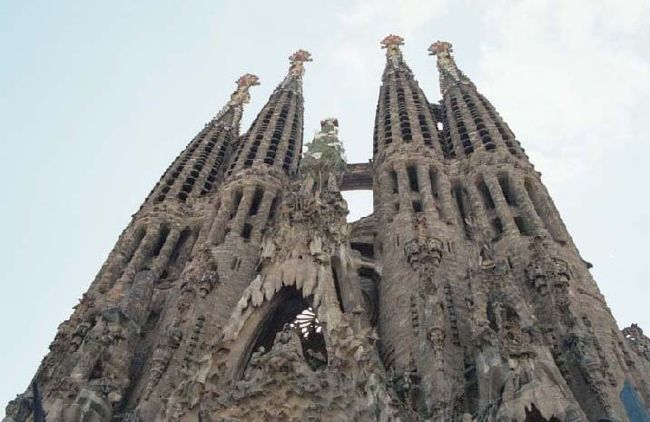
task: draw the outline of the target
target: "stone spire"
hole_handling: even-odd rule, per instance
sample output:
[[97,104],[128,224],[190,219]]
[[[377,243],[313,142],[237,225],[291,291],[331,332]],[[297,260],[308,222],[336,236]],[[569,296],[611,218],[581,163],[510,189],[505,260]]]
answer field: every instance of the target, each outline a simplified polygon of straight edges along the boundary
[[310,53],[302,49],[297,51],[289,57],[290,67],[287,75],[275,89],[247,132],[241,139],[228,173],[229,175],[238,169],[251,167],[257,164],[262,164],[281,168],[286,172],[295,171],[301,153],[303,116],[302,76],[304,75],[304,63],[312,60]]
[[403,59],[402,53],[399,46],[404,45],[404,40],[400,35],[390,34],[382,40],[380,44],[382,49],[386,49],[387,67],[391,66],[396,69],[404,64]]
[[249,91],[252,86],[260,85],[258,76],[248,73],[246,73],[239,78],[236,82],[237,86],[236,90],[231,95],[231,97],[227,104],[215,115],[211,122],[213,124],[223,123],[226,127],[234,127],[238,128],[243,111],[243,105],[250,103],[250,95]]
[[440,74],[440,86],[443,94],[452,86],[456,84],[464,84],[473,86],[473,84],[470,80],[457,66],[451,53],[453,50],[452,44],[445,41],[437,41],[428,48],[430,55],[437,55],[437,64]]
[[192,140],[183,151],[170,166],[152,191],[145,205],[149,203],[158,204],[174,197],[184,203],[188,198],[204,196],[212,191],[224,170],[224,159],[230,152],[233,143],[239,135],[240,123],[243,112],[243,106],[250,101],[249,89],[253,86],[259,85],[259,79],[256,75],[247,73],[236,81],[237,87],[226,104],[205,126]]
[[386,51],[386,63],[382,79],[375,121],[374,137],[374,153],[375,159],[382,159],[379,153],[403,144],[422,145],[437,151],[442,155],[442,151],[438,139],[438,134],[436,121],[427,98],[415,79],[413,73],[404,60],[400,47],[404,42],[403,38],[397,35],[391,34],[383,39],[380,44]]
[[311,55],[307,50],[299,49],[289,57],[290,63],[290,67],[287,75],[283,81],[279,86],[278,89],[290,89],[302,94],[302,77],[305,72],[304,63],[313,61]]
[[437,66],[439,71],[440,89],[443,96],[442,103],[444,107],[443,125],[445,129],[443,140],[443,148],[447,158],[458,158],[471,155],[476,150],[494,151],[501,150],[506,150],[516,158],[525,158],[524,150],[516,139],[514,134],[489,101],[479,92],[474,84],[458,67],[452,55],[452,44],[445,41],[437,41],[428,48],[430,55],[437,55]]

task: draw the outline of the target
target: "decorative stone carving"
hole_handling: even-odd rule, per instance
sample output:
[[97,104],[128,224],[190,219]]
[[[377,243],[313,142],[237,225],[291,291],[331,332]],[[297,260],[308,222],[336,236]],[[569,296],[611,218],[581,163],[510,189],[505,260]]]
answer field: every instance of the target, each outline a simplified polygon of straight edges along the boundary
[[570,269],[568,263],[559,257],[549,256],[548,247],[542,237],[534,237],[531,247],[531,260],[526,270],[526,275],[529,283],[540,295],[544,296],[548,294],[550,289],[564,290],[568,288],[569,282],[572,278]]
[[[338,191],[338,186],[341,177],[346,168],[346,164],[343,145],[338,137],[338,120],[335,118],[328,118],[321,121],[321,130],[314,137],[313,141],[305,145],[306,151],[301,162],[301,172],[306,175],[309,174],[319,186],[326,185],[326,189],[323,189],[323,193],[331,194]],[[330,176],[335,180],[329,180]]]
[[646,360],[650,362],[650,339],[644,335],[643,331],[637,324],[633,323],[632,325],[623,329],[622,332],[628,343],[634,351]]
[[188,266],[183,273],[181,277],[183,284],[181,288],[183,297],[179,301],[178,305],[184,309],[189,307],[191,300],[187,291],[191,290],[197,294],[202,299],[206,298],[212,291],[219,282],[218,265],[211,252],[208,247],[204,247],[199,251],[197,255]]
[[471,81],[459,70],[451,54],[453,50],[451,43],[444,41],[437,41],[428,48],[430,55],[436,55],[438,59],[437,64],[440,72],[441,88],[444,93],[453,83],[460,83],[468,85],[473,85]]
[[[234,109],[236,117],[230,121],[238,127],[238,126],[244,104],[248,104],[250,101],[250,95],[249,91],[251,87],[260,85],[259,79],[256,75],[247,73],[243,75],[236,81],[237,89],[232,93],[229,101],[215,116],[212,120],[211,124],[223,124],[223,117],[230,111]],[[228,125],[228,129],[232,126]]]
[[289,58],[291,65],[289,72],[290,75],[300,77],[304,76],[304,63],[313,61],[310,53],[304,50],[300,49],[291,55]]
[[401,51],[399,47],[404,44],[403,38],[397,35],[391,34],[382,40],[381,45],[383,49],[386,49],[386,56],[388,60],[390,60],[395,68],[399,68],[399,64],[402,59],[402,55]]
[[422,266],[422,272],[426,272],[432,275],[429,271],[434,270],[439,266],[443,255],[443,241],[434,237],[428,237],[421,241],[418,239],[412,239],[406,242],[404,246],[404,254],[413,270],[418,270]]
[[250,96],[249,91],[250,87],[260,85],[259,79],[257,75],[247,73],[239,78],[236,82],[237,86],[237,90],[232,94],[229,105],[233,105],[246,104],[250,102]]
[[93,323],[89,321],[81,321],[77,326],[74,332],[70,341],[70,350],[74,352],[74,351],[78,350],[81,344],[84,340],[87,334],[93,326]]
[[32,413],[32,394],[30,389],[27,393],[21,394],[9,402],[6,408],[5,415],[1,422],[19,422],[26,421]]
[[442,353],[446,336],[443,324],[438,323],[430,325],[427,329],[426,335],[427,339],[430,343],[433,349],[437,353]]
[[[643,411],[650,401],[649,375],[650,341],[636,325],[625,329],[621,335],[585,265],[572,243],[536,173],[506,123],[455,64],[450,43],[436,42],[429,50],[437,56],[444,100],[429,102],[402,57],[403,38],[392,35],[382,41],[387,57],[376,122],[374,159],[362,164],[346,165],[336,118],[327,118],[301,158],[303,107],[301,80],[310,54],[302,50],[291,56],[291,69],[245,136],[238,133],[242,110],[259,78],[248,73],[240,78],[229,102],[177,158],[140,209],[70,319],[62,325],[34,379],[43,392],[43,405],[48,421],[306,421],[329,420],[505,422],[539,420],[633,420],[627,400]],[[347,206],[339,190],[373,187],[376,214],[348,226]],[[9,404],[6,422],[43,422],[30,390]],[[301,334],[282,325],[308,306],[319,322]],[[378,360],[376,326],[381,335],[384,364]]]
[[162,377],[176,349],[180,346],[183,336],[183,331],[177,326],[173,325],[167,328],[163,343],[156,348],[151,359],[152,363],[149,373],[149,379],[143,393],[145,399],[149,398],[151,393]]
[[413,356],[411,356],[411,364],[409,369],[400,373],[395,374],[392,380],[393,389],[396,393],[399,400],[403,402],[406,408],[410,408],[414,409],[417,408],[420,394],[420,384],[421,378],[417,371],[414,361]]

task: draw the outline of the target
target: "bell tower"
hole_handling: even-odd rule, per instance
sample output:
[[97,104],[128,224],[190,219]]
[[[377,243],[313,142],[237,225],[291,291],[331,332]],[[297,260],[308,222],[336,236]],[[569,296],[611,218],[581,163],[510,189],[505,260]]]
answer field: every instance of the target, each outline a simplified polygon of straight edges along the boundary
[[[69,319],[63,322],[28,389],[9,404],[3,422],[114,421],[461,421],[465,422],[650,421],[650,340],[636,324],[620,330],[540,177],[509,125],[456,64],[449,42],[437,41],[428,48],[437,61],[442,100],[430,103],[403,57],[401,36],[389,34],[380,44],[386,55],[375,116],[372,160],[347,164],[337,118],[325,118],[303,153],[304,100],[302,82],[310,53],[300,49],[290,56],[289,69],[244,135],[238,130],[250,88],[260,83],[256,75],[242,75],[228,102],[175,159],[139,209]],[[347,222],[348,206],[341,191],[372,188],[374,213],[354,222]]]

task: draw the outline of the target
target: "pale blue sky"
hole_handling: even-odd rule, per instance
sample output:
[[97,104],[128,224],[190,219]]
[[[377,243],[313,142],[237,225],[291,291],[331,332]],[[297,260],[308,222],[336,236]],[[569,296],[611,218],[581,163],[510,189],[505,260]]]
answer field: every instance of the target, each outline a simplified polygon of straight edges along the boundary
[[[226,101],[241,73],[258,73],[263,85],[255,87],[243,121],[245,129],[287,70],[287,57],[299,47],[311,51],[315,62],[307,64],[305,137],[308,142],[322,117],[337,116],[350,162],[366,161],[371,155],[374,112],[384,58],[378,43],[390,31],[406,37],[404,55],[431,101],[439,100],[435,62],[425,50],[433,40],[446,39],[455,45],[457,62],[508,121],[541,173],[584,258],[594,263],[593,273],[620,325],[638,322],[650,332],[649,290],[650,217],[646,169],[650,148],[646,126],[650,112],[650,4],[647,0],[459,1],[444,0],[218,1],[115,1],[107,2],[3,0],[0,4],[0,176],[3,182],[0,209],[0,326],[3,340],[0,356],[0,407],[25,388],[54,336],[57,325],[68,317],[80,294],[85,291],[124,227],[171,160]],[[369,194],[349,195],[354,217],[371,212]]]

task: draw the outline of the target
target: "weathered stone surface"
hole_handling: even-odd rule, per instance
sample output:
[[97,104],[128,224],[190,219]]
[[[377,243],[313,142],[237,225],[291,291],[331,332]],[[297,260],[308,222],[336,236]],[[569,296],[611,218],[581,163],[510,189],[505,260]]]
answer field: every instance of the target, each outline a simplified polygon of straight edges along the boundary
[[[171,165],[121,236],[92,285],[59,329],[28,390],[9,403],[4,421],[319,421],[648,421],[650,396],[650,341],[635,324],[620,331],[537,173],[507,124],[454,61],[449,42],[434,42],[429,51],[437,57],[442,93],[440,104],[430,104],[401,55],[403,38],[392,34],[381,42],[387,57],[379,95],[371,161],[365,164],[346,164],[335,118],[323,119],[320,131],[302,155],[303,109],[302,78],[311,55],[302,49],[290,57],[290,69],[246,133],[239,137],[239,124],[249,88],[260,83],[255,75],[243,75],[226,106],[213,118]],[[339,191],[373,188],[374,214],[351,224],[346,223],[348,208]]]

